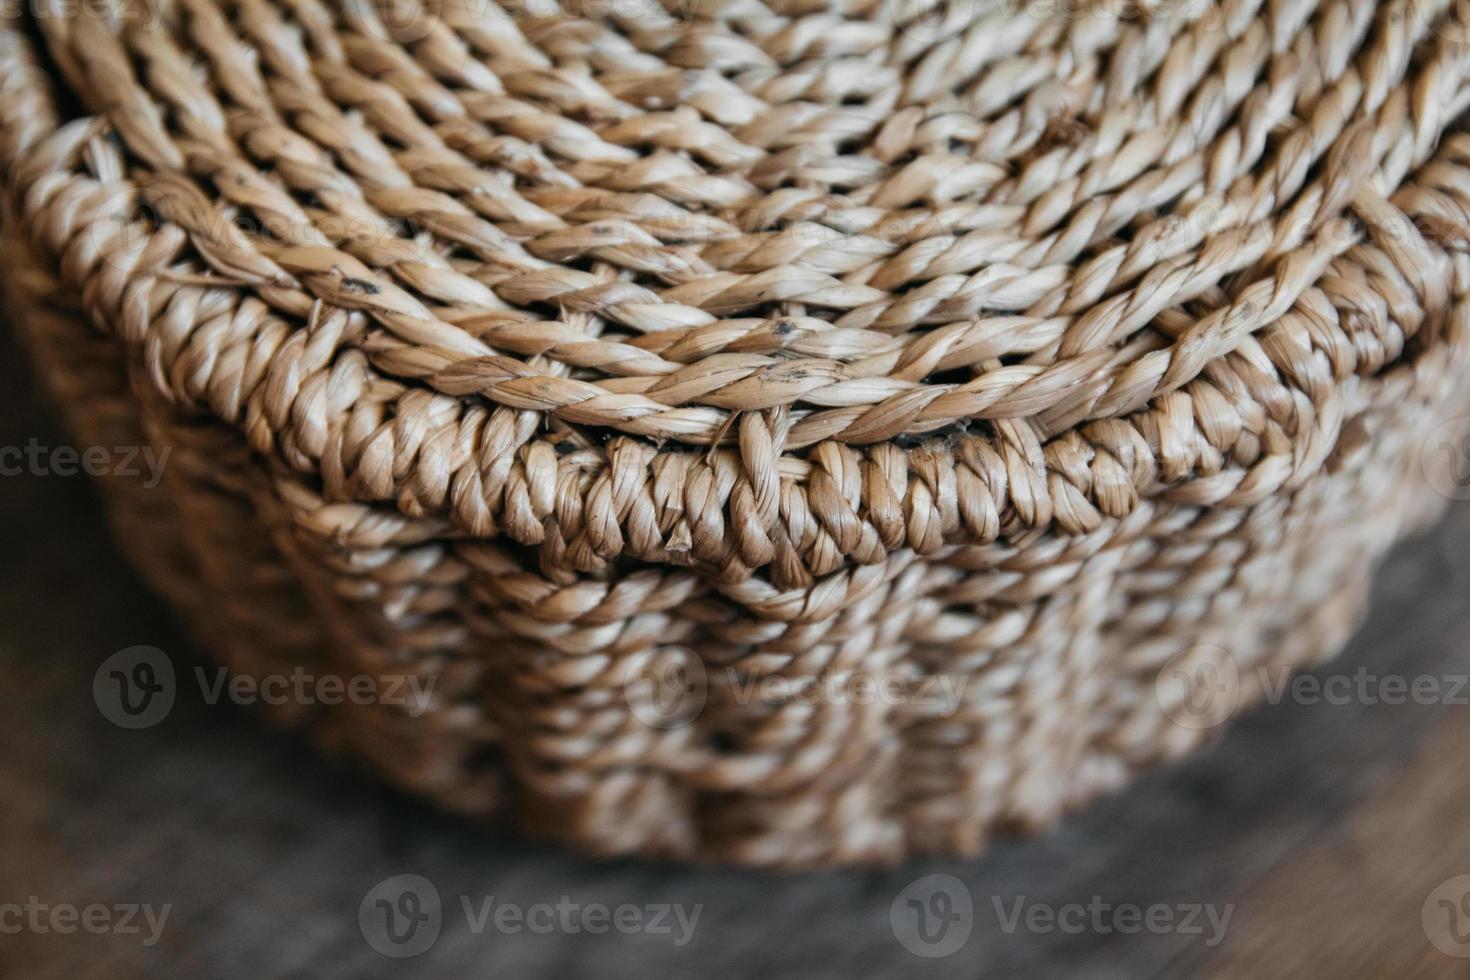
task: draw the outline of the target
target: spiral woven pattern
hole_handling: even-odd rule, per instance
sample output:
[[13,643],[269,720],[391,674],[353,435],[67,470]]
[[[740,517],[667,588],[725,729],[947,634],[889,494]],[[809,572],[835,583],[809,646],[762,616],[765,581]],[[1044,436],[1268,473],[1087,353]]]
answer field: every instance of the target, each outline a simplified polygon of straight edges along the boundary
[[[0,32],[0,144],[14,313],[75,432],[96,444],[153,443],[174,453],[163,488],[108,487],[116,525],[129,553],[231,667],[257,676],[292,669],[434,678],[431,709],[412,716],[396,705],[296,705],[284,714],[418,793],[594,850],[796,865],[886,861],[916,852],[976,852],[995,829],[1033,827],[1213,733],[1167,694],[1166,671],[1223,656],[1234,678],[1225,717],[1259,695],[1265,667],[1290,668],[1330,654],[1352,626],[1372,559],[1439,502],[1420,486],[1421,446],[1458,409],[1470,243],[1470,36],[1448,2],[971,0],[458,0],[382,5],[366,0],[60,0],[5,17]],[[669,677],[693,709],[659,717]]]

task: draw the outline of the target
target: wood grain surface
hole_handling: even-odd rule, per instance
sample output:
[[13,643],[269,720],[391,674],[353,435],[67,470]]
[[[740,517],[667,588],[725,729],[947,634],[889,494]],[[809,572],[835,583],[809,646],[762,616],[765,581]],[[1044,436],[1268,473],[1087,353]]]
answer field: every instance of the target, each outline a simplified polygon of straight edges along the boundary
[[[108,722],[93,700],[92,683],[101,662],[120,648],[156,645],[188,676],[207,663],[112,550],[92,489],[84,478],[33,474],[0,478],[0,978],[1175,977],[1470,977],[1470,508],[1399,549],[1380,574],[1366,628],[1320,679],[1345,676],[1355,692],[1344,699],[1306,693],[1265,706],[1236,725],[1210,750],[1104,801],[1037,840],[1002,844],[981,860],[783,877],[716,869],[588,861],[444,817],[263,727],[251,709],[211,703],[185,683],[168,718],[150,729],[127,731]],[[372,948],[359,917],[365,896],[383,881],[407,873],[430,880],[442,901],[441,932],[431,948],[412,958],[391,958]],[[0,344],[0,447],[68,444],[36,397],[9,339]],[[936,903],[931,874],[948,900],[968,901],[969,916],[949,923],[970,933],[953,951],[914,942],[903,916],[963,914],[960,905]],[[698,917],[686,935],[678,927],[597,932],[597,908],[649,925],[662,906]],[[157,942],[147,946],[149,927],[137,912],[125,931],[126,906],[168,908]],[[1385,677],[1436,689],[1428,704],[1395,697]],[[528,919],[480,927],[471,911],[508,907]],[[69,909],[96,917],[94,932],[62,932]]]

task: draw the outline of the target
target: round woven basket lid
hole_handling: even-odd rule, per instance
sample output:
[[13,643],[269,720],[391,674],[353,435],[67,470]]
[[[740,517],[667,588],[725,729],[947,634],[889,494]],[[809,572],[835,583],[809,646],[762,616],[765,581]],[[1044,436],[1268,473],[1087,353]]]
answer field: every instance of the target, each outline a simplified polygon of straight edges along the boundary
[[[1164,491],[1198,504],[1249,505],[1321,466],[1352,377],[1380,369],[1459,292],[1464,197],[1416,178],[1467,101],[1465,35],[1445,4],[1426,2],[839,0],[449,0],[381,5],[365,0],[100,0],[36,15],[49,68],[83,116],[29,151],[24,172],[85,171],[89,194],[60,195],[26,217],[68,255],[98,316],[140,346],[163,390],[245,428],[255,449],[320,476],[329,499],[392,501],[412,514],[445,514],[456,528],[543,546],[554,524],[564,564],[592,570],[619,556],[711,566],[732,581],[767,567],[779,586],[804,585],[843,565],[1031,528],[1083,533]],[[8,82],[19,93],[38,67]]]

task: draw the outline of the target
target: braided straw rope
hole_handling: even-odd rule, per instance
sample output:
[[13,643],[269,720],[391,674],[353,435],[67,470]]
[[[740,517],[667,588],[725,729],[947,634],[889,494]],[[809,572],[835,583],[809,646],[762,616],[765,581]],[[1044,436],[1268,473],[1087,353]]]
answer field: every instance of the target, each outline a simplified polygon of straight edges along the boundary
[[[13,1],[0,25],[0,143],[12,312],[77,438],[94,445],[155,444],[172,452],[161,490],[108,481],[113,521],[132,558],[236,672],[409,675],[435,683],[422,714],[392,704],[290,705],[280,713],[407,787],[468,814],[511,813],[528,829],[600,853],[645,853],[784,866],[882,861],[920,852],[974,853],[996,829],[1030,828],[1211,735],[1165,694],[1167,670],[1222,650],[1234,685],[1226,714],[1260,696],[1264,670],[1308,664],[1335,651],[1353,625],[1373,559],[1440,502],[1419,484],[1420,447],[1459,408],[1470,271],[1470,137],[1456,123],[1470,101],[1470,34],[1443,1],[877,0],[452,0],[383,6],[368,0],[38,0],[24,12]],[[658,716],[670,669],[697,711]]]

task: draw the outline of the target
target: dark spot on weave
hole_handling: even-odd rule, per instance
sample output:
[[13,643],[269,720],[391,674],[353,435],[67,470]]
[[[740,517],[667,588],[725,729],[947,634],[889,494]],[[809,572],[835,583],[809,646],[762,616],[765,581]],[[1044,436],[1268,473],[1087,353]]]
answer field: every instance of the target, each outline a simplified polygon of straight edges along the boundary
[[1040,139],[1041,146],[1046,150],[1058,148],[1073,148],[1084,142],[1092,133],[1091,127],[1085,122],[1068,113],[1049,119]]
[[927,445],[936,446],[941,443],[952,447],[956,440],[970,431],[971,426],[969,420],[961,420],[927,432],[915,433],[899,433],[890,440],[893,445],[905,449],[919,449]]
[[734,752],[737,746],[735,740],[728,732],[720,731],[712,731],[706,737],[707,747],[712,751],[719,754],[728,754]]
[[774,327],[774,333],[780,336],[785,336],[790,334],[795,331],[795,326],[788,320],[782,319],[777,321]]
[[1077,147],[1092,135],[1092,129],[1087,123],[1077,118],[1074,112],[1068,111],[1048,119],[1035,142],[1029,149],[1018,156],[1014,162],[1017,168],[1024,168],[1056,150],[1069,150]]
[[360,293],[370,295],[375,295],[380,292],[380,288],[374,284],[365,280],[352,277],[344,277],[342,281],[342,286],[350,292]]

